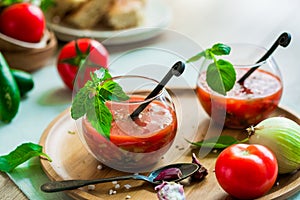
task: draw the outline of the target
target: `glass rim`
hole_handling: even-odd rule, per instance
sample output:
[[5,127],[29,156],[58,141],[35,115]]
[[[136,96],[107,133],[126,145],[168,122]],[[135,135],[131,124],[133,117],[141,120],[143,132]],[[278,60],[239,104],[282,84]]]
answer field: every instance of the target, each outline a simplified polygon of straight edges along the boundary
[[[125,104],[136,105],[134,104],[141,105],[139,104],[149,103],[155,99],[161,96],[166,89],[164,86],[160,92],[156,95],[150,98],[141,100],[129,101],[128,100],[124,101],[118,101],[110,100],[107,102],[113,102],[113,104]],[[125,79],[130,78],[134,78],[145,79],[157,84],[158,86],[159,82],[156,79],[144,76],[138,75],[117,75],[119,76],[114,76],[101,82],[101,85],[106,82],[110,80],[120,79],[125,78]],[[152,92],[152,90],[148,90],[151,92]],[[125,93],[127,94],[126,91]]]
[[[269,59],[274,59],[272,55],[270,55],[267,59],[259,62],[246,64],[235,63],[235,62],[229,60],[229,62],[231,62],[234,67],[239,68],[250,68],[257,67],[263,65],[268,62]],[[256,44],[250,43],[241,43],[235,42],[237,43],[226,43],[226,45],[227,45],[232,49],[233,49],[235,45],[236,47],[241,46],[248,46],[252,48],[256,48],[264,51],[264,53],[268,51],[267,48],[264,47]]]
[[262,65],[263,65],[268,62],[267,60],[271,58],[269,58],[265,60],[257,63],[251,64],[238,64],[232,63],[232,65],[236,68],[251,68],[258,67]]

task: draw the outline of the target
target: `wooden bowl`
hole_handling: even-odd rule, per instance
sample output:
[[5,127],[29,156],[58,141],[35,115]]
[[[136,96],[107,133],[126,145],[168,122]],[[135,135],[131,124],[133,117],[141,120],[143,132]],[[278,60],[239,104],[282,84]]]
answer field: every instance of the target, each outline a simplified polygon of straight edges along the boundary
[[30,49],[38,49],[45,48],[49,39],[51,34],[50,33],[48,30],[46,30],[43,37],[42,38],[38,43],[34,43],[26,42],[19,40],[13,38],[1,33],[0,31],[0,51],[24,51]]
[[0,33],[0,50],[4,56],[8,64],[11,68],[20,69],[26,71],[31,72],[40,68],[44,66],[48,61],[54,53],[57,47],[57,40],[53,32],[46,31],[44,36],[39,43],[31,43],[25,42],[11,38]]

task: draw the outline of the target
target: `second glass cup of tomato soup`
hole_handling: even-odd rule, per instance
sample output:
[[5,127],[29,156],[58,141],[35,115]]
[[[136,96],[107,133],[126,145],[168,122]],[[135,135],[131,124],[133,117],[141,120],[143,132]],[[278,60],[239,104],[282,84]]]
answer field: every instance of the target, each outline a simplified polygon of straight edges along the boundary
[[[81,138],[85,146],[97,160],[110,167],[121,171],[132,172],[141,172],[145,170],[158,162],[171,146],[175,137],[177,129],[177,119],[175,110],[172,99],[165,88],[157,95],[152,98],[145,100],[146,96],[159,84],[156,80],[140,76],[119,76],[111,79],[119,84],[129,97],[129,100],[119,102],[113,101],[106,101],[106,104],[113,116],[109,138],[106,137],[99,133],[84,116],[81,120],[82,129],[81,134]],[[136,108],[145,103],[149,103],[145,109],[141,112],[134,121],[130,115]]]
[[[206,81],[206,73],[207,67],[211,62],[211,60],[204,60],[203,64],[201,68],[197,82],[196,91],[198,97],[205,111],[211,116],[213,121],[219,124],[224,124],[225,127],[237,129],[245,128],[251,125],[254,125],[266,118],[276,109],[281,98],[283,87],[281,76],[278,66],[273,57],[270,58],[260,63],[255,63],[268,51],[264,48],[250,44],[230,44],[227,46],[231,47],[231,51],[229,55],[220,58],[228,61],[233,64],[236,72],[236,82],[233,88],[225,95],[218,94],[210,89]],[[259,66],[244,82],[244,84],[240,84],[237,82],[249,69]]]

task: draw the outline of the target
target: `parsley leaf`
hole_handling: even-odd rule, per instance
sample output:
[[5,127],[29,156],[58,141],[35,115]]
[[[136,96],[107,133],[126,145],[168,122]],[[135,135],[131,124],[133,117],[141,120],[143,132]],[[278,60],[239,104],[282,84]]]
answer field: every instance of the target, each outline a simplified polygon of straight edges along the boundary
[[186,61],[187,63],[192,62],[198,61],[199,60],[203,57],[207,59],[213,60],[213,64],[212,62],[208,67],[206,74],[206,80],[208,84],[209,87],[214,91],[220,94],[225,95],[226,95],[226,93],[232,89],[236,81],[236,73],[232,64],[229,62],[225,60],[221,59],[217,59],[216,56],[226,55],[230,55],[231,48],[224,44],[218,43],[214,45],[213,44],[212,48],[206,49],[205,51],[201,52],[190,58]]
[[72,103],[71,110],[71,117],[76,120],[82,117],[86,114],[88,120],[91,124],[98,132],[104,136],[109,139],[110,135],[111,123],[113,119],[112,115],[105,103],[105,101],[124,101],[129,99],[129,98],[118,83],[114,82],[110,74],[107,69],[101,68],[90,74],[91,80],[86,83],[78,92],[75,96]]
[[46,158],[47,160],[52,161],[50,157],[42,151],[42,146],[32,143],[23,143],[14,150],[8,154],[3,156],[0,156],[0,171],[5,172],[9,172],[16,168],[19,165],[23,163],[33,157],[40,156],[42,156]]

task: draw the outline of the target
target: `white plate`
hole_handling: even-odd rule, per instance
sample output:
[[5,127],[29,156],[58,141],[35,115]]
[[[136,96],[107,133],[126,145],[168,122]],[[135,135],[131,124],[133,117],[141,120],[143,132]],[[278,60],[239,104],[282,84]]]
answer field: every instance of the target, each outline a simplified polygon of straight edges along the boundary
[[110,31],[101,27],[98,27],[94,29],[88,29],[82,30],[74,28],[65,24],[59,24],[53,23],[49,19],[47,25],[50,30],[54,31],[58,39],[62,41],[70,41],[82,37],[88,37],[93,38],[102,42],[106,45],[125,44],[145,40],[153,37],[159,34],[162,30],[168,26],[171,20],[172,16],[170,8],[163,1],[159,0],[149,0],[146,5],[145,12],[145,17],[143,24],[138,27],[120,30],[114,30]]

